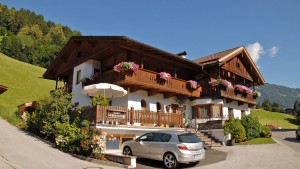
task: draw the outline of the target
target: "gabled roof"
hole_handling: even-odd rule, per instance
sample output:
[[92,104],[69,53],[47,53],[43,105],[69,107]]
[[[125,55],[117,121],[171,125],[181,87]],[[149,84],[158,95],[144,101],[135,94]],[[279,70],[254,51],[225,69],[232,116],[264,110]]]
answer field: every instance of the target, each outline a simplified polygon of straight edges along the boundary
[[241,47],[236,47],[231,49],[230,49],[219,52],[211,55],[200,58],[199,58],[193,61],[195,62],[202,65],[214,64],[219,63],[219,59],[220,59],[227,56],[231,54],[235,51]]
[[72,36],[67,43],[62,49],[55,59],[51,64],[43,76],[46,78],[51,79],[55,79],[55,76],[51,71],[55,70],[62,60],[63,55],[71,48],[73,47],[74,43],[79,42],[87,41],[96,42],[111,42],[117,45],[119,45],[125,48],[132,48],[148,53],[160,56],[162,58],[164,58],[176,60],[184,64],[188,64],[196,68],[200,67],[192,61],[184,58],[175,54],[173,54],[155,47],[146,44],[130,38],[125,36]]
[[0,84],[0,94],[4,93],[7,89],[8,91],[8,88],[7,87]]
[[222,51],[211,55],[194,60],[196,63],[202,66],[206,66],[215,65],[221,66],[234,57],[242,53],[245,58],[254,69],[254,72],[258,77],[262,83],[263,85],[265,82],[265,81],[261,74],[259,70],[253,61],[251,57],[244,46],[239,46],[241,47],[236,47],[231,49]]

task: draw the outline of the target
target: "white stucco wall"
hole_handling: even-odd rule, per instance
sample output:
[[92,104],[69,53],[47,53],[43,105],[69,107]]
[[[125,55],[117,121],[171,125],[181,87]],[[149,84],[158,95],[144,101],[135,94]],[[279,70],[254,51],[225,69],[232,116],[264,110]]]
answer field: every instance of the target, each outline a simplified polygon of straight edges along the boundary
[[[128,90],[128,94],[125,96],[120,98],[116,98],[112,100],[112,105],[116,106],[120,106],[127,107],[129,110],[132,106],[136,110],[140,110],[142,109],[141,105],[141,101],[142,99],[146,101],[146,103],[147,107],[145,108],[146,110],[155,111],[156,113],[157,109],[156,104],[158,101],[161,105],[161,112],[167,112],[166,107],[167,106],[171,104],[179,104],[175,101],[175,97],[173,97],[165,99],[163,95],[164,94],[159,94],[152,96],[148,96],[148,95],[147,91],[145,91],[139,90],[139,91],[132,93],[131,94]],[[187,115],[191,117],[192,113],[191,110],[190,101],[188,100],[186,100],[186,111]]]
[[81,79],[84,77],[90,77],[93,73],[94,75],[94,68],[99,69],[101,68],[101,63],[98,61],[94,60],[90,60],[75,67],[74,66],[73,76],[72,93],[73,91],[72,104],[74,104],[77,102],[79,103],[79,107],[85,106],[89,106],[90,104],[90,97],[82,94],[82,86],[81,82],[77,84],[76,83],[77,73],[80,69],[81,73]]
[[228,108],[232,108],[233,110],[234,118],[238,118],[241,119],[241,111],[244,110],[246,115],[249,115],[250,113],[250,109],[247,104],[244,104],[239,106],[237,101],[233,101],[229,103],[224,102],[223,99],[218,99],[214,100],[210,99],[196,99],[198,100],[194,100],[191,102],[191,106],[199,105],[212,104],[220,104],[224,107],[222,109],[223,113],[223,117],[228,117]]

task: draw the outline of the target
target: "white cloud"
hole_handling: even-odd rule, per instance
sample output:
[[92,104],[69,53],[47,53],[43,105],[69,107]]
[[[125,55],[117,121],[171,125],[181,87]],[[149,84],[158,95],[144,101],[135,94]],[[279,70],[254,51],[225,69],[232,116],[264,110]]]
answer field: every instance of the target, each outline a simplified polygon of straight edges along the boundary
[[268,49],[268,54],[272,57],[274,57],[277,53],[279,49],[279,47],[275,46],[271,47],[273,48]]
[[254,63],[258,63],[257,62],[260,58],[263,53],[264,53],[263,46],[258,42],[254,42],[256,43],[250,44],[246,47],[248,52],[249,53],[251,57],[254,62]]

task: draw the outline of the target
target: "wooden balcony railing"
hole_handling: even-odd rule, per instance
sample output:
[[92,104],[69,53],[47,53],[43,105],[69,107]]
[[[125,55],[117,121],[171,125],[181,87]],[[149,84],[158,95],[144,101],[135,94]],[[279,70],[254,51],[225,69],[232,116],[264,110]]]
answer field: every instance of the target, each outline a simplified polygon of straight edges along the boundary
[[153,95],[157,93],[164,93],[166,96],[169,95],[175,94],[182,95],[189,97],[200,97],[201,89],[202,91],[201,87],[200,87],[195,90],[190,89],[189,84],[187,84],[187,81],[180,79],[172,77],[172,79],[170,80],[165,81],[159,78],[158,73],[148,70],[143,69],[139,69],[138,71],[134,73],[122,72],[119,73],[112,70],[104,73],[100,75],[100,76],[96,81],[88,83],[90,84],[101,83],[111,83],[119,85],[125,87],[129,87],[134,90],[138,90],[143,89],[149,91],[150,91],[150,95],[153,94]]
[[[158,126],[167,126],[182,127],[183,125],[183,119],[182,114],[168,113],[163,113],[155,112],[147,110],[134,110],[133,108],[129,110],[127,108],[116,106],[101,106],[97,105],[99,106],[95,106],[91,107],[91,106],[81,108],[81,112],[80,114],[81,120],[88,120],[92,124],[105,123],[106,125],[108,121],[111,125],[112,123],[110,122],[117,122],[120,124],[124,124],[122,125],[129,124],[139,123],[142,125],[149,125],[153,126],[155,124]],[[72,119],[74,120],[77,114],[74,110],[71,115]]]
[[213,98],[222,97],[229,99],[238,101],[240,103],[238,104],[243,103],[247,103],[252,105],[256,105],[256,101],[252,96],[252,95],[247,94],[249,95],[237,94],[234,90],[234,88],[228,88],[225,90],[222,89],[218,87],[217,86],[216,90],[212,90],[212,96]]

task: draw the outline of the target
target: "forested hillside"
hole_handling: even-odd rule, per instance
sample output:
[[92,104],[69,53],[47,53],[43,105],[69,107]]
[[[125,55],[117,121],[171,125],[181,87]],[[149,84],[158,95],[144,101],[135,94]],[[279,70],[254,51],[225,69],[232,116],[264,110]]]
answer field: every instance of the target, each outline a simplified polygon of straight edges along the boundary
[[298,88],[295,89],[273,84],[267,84],[267,85],[256,87],[256,90],[260,91],[262,95],[261,96],[258,100],[258,101],[261,105],[265,98],[266,99],[271,100],[269,101],[273,102],[277,103],[285,108],[293,108],[296,100],[300,101],[300,89]]
[[79,36],[81,35],[80,31],[72,30],[67,26],[62,26],[61,24],[57,24],[51,21],[45,21],[43,15],[39,15],[29,10],[23,9],[17,10],[14,8],[9,9],[6,5],[0,3],[0,52],[8,56],[18,60],[42,67],[47,68],[56,55],[61,49],[71,36]]

